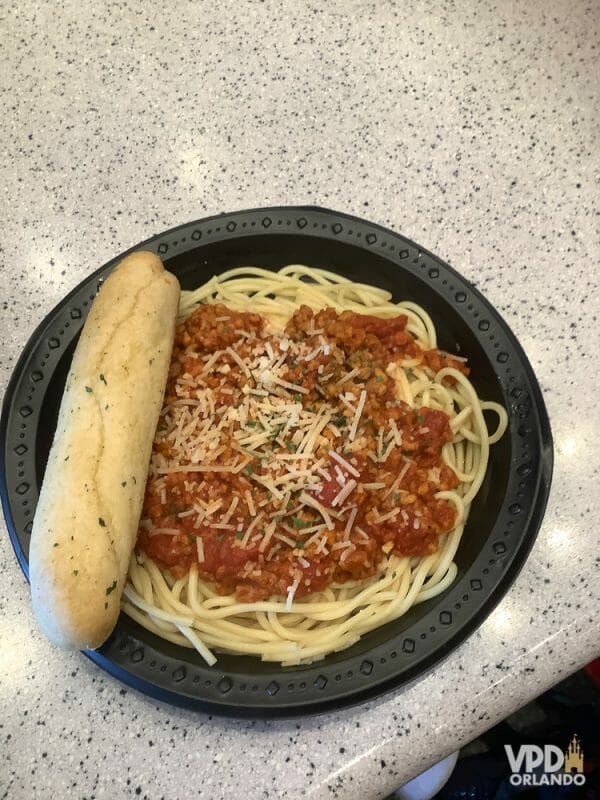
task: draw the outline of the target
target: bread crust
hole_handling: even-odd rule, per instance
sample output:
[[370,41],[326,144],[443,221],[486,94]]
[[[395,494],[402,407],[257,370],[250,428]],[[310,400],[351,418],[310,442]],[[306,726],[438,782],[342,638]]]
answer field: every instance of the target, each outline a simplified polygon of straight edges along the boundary
[[142,507],[152,445],[165,390],[173,344],[175,324],[179,301],[178,280],[164,269],[159,257],[149,252],[136,252],[124,259],[107,278],[94,301],[77,345],[61,404],[56,431],[38,501],[31,536],[29,569],[33,609],[40,628],[55,645],[70,649],[86,649],[99,647],[109,636],[117,622],[129,561],[135,542]]

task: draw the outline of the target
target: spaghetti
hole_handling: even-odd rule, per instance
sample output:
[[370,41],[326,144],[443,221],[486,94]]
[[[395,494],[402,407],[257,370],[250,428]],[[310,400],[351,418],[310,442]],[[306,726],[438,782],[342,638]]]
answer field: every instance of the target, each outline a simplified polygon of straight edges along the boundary
[[[252,267],[229,270],[192,292],[182,293],[180,321],[164,405],[154,445],[142,521],[123,602],[125,612],[149,630],[177,644],[196,648],[209,665],[216,662],[212,650],[254,655],[286,665],[308,663],[354,644],[362,634],[404,614],[411,606],[444,592],[457,576],[454,560],[471,504],[485,476],[490,446],[501,437],[507,425],[506,411],[498,404],[480,400],[468,379],[465,359],[438,350],[434,322],[420,306],[409,302],[394,304],[385,290],[351,282],[328,271],[290,265],[275,273]],[[498,428],[490,436],[483,413],[487,409],[499,415]]]

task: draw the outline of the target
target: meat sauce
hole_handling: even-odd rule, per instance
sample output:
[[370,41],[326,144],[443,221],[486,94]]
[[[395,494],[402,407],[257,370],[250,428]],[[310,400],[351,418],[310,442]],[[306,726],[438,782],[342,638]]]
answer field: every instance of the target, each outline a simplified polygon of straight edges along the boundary
[[233,311],[222,305],[201,306],[178,328],[164,406],[155,442],[137,546],[178,578],[193,566],[221,592],[234,594],[241,603],[289,595],[302,597],[330,586],[374,575],[387,555],[423,556],[436,552],[440,535],[451,530],[456,522],[455,506],[435,494],[458,487],[458,477],[442,460],[442,447],[453,440],[448,416],[442,411],[425,407],[413,409],[398,398],[396,382],[387,370],[391,363],[409,358],[467,373],[464,363],[438,351],[423,351],[406,328],[406,315],[385,319],[328,309],[315,313],[303,305],[292,317],[282,335],[271,334],[260,315]]

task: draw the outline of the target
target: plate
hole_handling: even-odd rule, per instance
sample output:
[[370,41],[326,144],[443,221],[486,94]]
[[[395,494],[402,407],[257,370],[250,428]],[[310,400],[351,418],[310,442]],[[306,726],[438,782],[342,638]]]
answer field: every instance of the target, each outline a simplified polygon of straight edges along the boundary
[[[245,656],[219,655],[217,665],[209,669],[195,652],[161,640],[122,614],[112,637],[99,649],[84,654],[124,683],[163,701],[231,716],[278,717],[320,712],[354,704],[406,685],[448,655],[482,623],[510,586],[524,563],[541,523],[550,487],[553,459],[551,431],[540,389],[523,350],[501,316],[472,285],[434,255],[396,233],[360,219],[321,208],[285,207],[241,211],[200,220],[170,230],[131,248],[155,251],[188,290],[230,267],[253,265],[275,270],[292,262],[333,270],[346,277],[390,290],[395,298],[416,301],[429,311],[437,328],[440,348],[469,357],[474,386],[482,397],[502,403],[509,413],[509,430],[492,449],[486,478],[472,508],[456,559],[459,575],[448,591],[409,610],[405,616],[363,636],[354,646],[311,665],[285,668]],[[6,391],[0,423],[0,493],[10,536],[17,558],[26,575],[32,520],[58,413],[58,408],[78,334],[101,281],[124,256],[124,252],[79,284],[42,322],[25,347]]]

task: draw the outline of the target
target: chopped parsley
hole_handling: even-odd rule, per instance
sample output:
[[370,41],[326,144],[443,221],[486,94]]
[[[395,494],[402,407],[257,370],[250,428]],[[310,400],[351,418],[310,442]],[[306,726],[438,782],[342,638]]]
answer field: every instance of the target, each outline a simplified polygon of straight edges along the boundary
[[106,593],[105,591],[106,596],[110,595],[113,592],[117,585],[117,580],[113,581],[112,585],[106,588]]
[[312,524],[312,522],[303,520],[299,517],[293,516],[292,519],[293,524],[296,529],[302,529],[310,527]]
[[295,547],[298,549],[303,549],[305,545],[306,544],[302,541],[298,540],[295,543]]
[[102,527],[106,527],[106,523],[104,519],[101,517],[99,517],[98,520],[100,526]]
[[244,538],[244,534],[241,532],[236,532],[235,536],[236,540],[240,541]]
[[99,379],[106,385],[107,385],[107,382],[105,377],[103,373],[100,373],[99,375]]
[[53,545],[54,549],[55,548],[59,547],[59,543],[57,542],[56,541]]
[[92,388],[88,386],[85,386],[85,391],[88,393],[92,393]]
[[254,467],[252,464],[248,464],[243,470],[246,475],[250,476],[255,472]]
[[282,424],[274,427],[273,431],[274,431],[270,438],[270,442],[273,442],[279,435],[285,426]]
[[333,420],[335,427],[342,427],[347,425],[347,417],[344,415],[340,415],[340,416]]
[[291,452],[296,452],[297,450],[297,445],[292,442],[286,440],[285,444],[286,448]]

